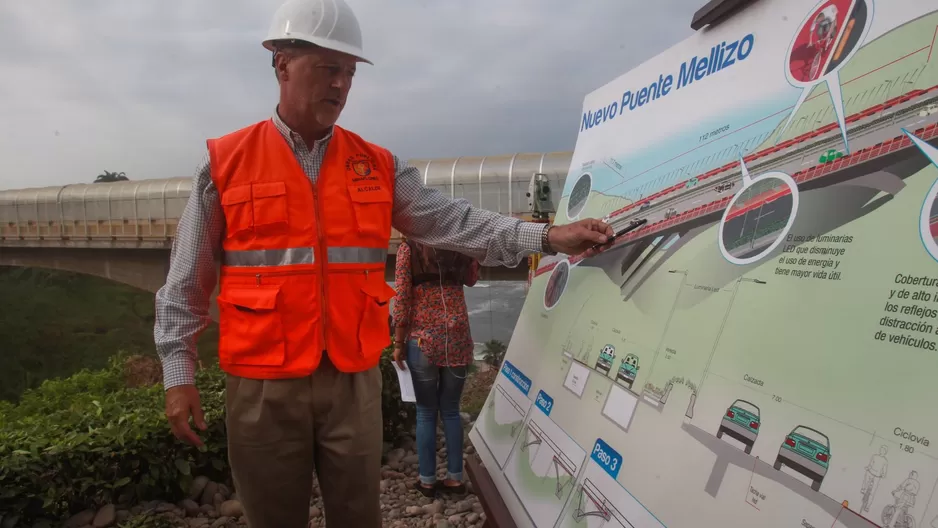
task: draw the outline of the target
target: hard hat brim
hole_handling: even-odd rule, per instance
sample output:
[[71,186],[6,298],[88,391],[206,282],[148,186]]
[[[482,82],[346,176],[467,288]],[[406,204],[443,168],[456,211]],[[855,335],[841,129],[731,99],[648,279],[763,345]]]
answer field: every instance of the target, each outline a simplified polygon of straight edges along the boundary
[[362,56],[361,50],[353,46],[346,45],[342,43],[327,40],[312,36],[299,34],[292,34],[287,37],[275,38],[268,38],[261,43],[266,49],[272,52],[277,50],[276,42],[283,42],[298,41],[303,42],[349,55],[357,59],[358,62],[363,62],[371,65],[375,65],[372,61]]

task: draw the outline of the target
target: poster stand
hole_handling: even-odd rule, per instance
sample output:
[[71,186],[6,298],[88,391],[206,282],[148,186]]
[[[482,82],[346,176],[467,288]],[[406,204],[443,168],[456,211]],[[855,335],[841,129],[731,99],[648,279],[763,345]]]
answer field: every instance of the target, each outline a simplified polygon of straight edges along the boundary
[[754,2],[756,0],[711,0],[694,14],[690,27],[696,31],[708,25],[712,27],[725,20]]
[[482,505],[486,518],[483,528],[516,528],[516,525],[495,484],[477,454],[467,457],[466,469],[474,490]]

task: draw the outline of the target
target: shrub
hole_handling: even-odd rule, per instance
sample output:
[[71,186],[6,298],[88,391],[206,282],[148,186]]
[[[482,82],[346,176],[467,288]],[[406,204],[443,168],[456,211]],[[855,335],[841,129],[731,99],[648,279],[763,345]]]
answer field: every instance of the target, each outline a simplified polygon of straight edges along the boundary
[[507,346],[497,340],[489,340],[485,345],[483,360],[490,365],[494,367],[499,367],[504,357],[507,350]]
[[[50,516],[60,519],[85,508],[95,508],[107,503],[128,503],[156,499],[174,502],[182,498],[195,475],[204,475],[221,482],[230,482],[224,419],[224,373],[216,366],[197,371],[197,381],[208,430],[199,433],[205,444],[201,450],[178,441],[171,433],[164,414],[164,390],[161,384],[127,388],[127,369],[135,363],[119,356],[112,359],[108,368],[98,371],[83,370],[66,379],[47,380],[40,387],[25,392],[17,406],[0,400],[0,512],[21,512],[23,522]],[[385,440],[392,441],[403,430],[411,428],[415,421],[415,405],[402,402],[389,347],[381,357],[383,429]]]
[[395,369],[392,364],[393,342],[391,347],[387,348],[382,354],[380,365],[382,376],[382,403],[383,435],[386,442],[393,442],[402,431],[410,431],[416,422],[416,407],[414,403],[406,403],[401,400],[400,393],[400,387]]
[[22,512],[24,520],[45,516],[62,517],[79,510],[113,502],[131,502],[147,499],[177,500],[188,487],[194,474],[203,474],[222,481],[227,473],[227,451],[224,428],[224,376],[217,367],[198,371],[197,380],[208,429],[201,434],[206,447],[197,449],[176,440],[169,430],[164,413],[163,387],[159,385],[126,389],[123,384],[123,358],[113,358],[108,369],[96,372],[82,371],[67,379],[46,381],[39,388],[25,392],[19,405],[6,407],[0,415],[0,512]]

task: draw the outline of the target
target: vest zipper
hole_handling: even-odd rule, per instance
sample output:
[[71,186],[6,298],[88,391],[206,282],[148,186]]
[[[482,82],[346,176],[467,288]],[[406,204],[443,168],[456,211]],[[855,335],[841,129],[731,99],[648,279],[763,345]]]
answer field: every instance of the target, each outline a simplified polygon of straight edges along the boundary
[[321,300],[320,299],[321,311],[322,331],[324,352],[327,348],[327,330],[327,313],[326,304],[327,300],[326,293],[326,280],[328,261],[328,249],[325,244],[322,233],[321,220],[321,205],[319,199],[319,194],[317,188],[318,180],[316,184],[311,182],[312,191],[314,196],[317,237],[320,250],[320,270],[321,276],[320,280]]

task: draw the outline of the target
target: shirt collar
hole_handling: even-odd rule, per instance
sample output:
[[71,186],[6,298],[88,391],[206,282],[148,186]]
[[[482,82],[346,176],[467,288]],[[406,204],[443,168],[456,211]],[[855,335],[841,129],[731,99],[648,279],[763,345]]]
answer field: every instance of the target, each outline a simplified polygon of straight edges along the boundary
[[[289,144],[292,150],[296,151],[298,146],[301,145],[306,148],[305,142],[301,136],[290,128],[280,117],[278,107],[273,114],[272,119],[275,125],[281,134]],[[316,141],[309,150],[313,150],[322,143],[328,144],[333,134],[334,127],[330,127],[329,131],[323,138]]]

